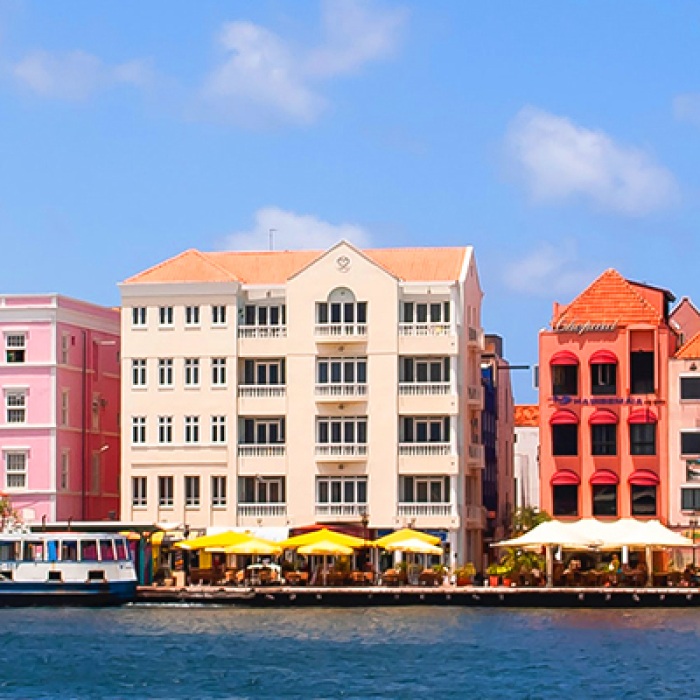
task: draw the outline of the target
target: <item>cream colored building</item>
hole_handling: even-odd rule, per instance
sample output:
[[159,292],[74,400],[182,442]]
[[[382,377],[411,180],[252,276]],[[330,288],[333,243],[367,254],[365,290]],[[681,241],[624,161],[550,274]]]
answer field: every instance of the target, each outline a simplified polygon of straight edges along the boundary
[[192,249],[122,282],[122,519],[133,521],[177,521],[191,526],[301,527],[319,523],[362,527],[374,533],[406,526],[442,532],[455,561],[478,560],[484,518],[481,503],[482,452],[479,419],[482,401],[480,377],[482,293],[472,248],[379,249],[362,251],[343,241],[326,251],[201,253]]

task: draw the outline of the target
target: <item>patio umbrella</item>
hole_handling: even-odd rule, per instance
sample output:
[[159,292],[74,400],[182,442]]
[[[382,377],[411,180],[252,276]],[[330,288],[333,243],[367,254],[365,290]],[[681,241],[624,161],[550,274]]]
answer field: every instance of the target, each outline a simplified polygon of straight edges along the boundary
[[351,548],[362,548],[370,545],[370,543],[363,539],[324,528],[289,538],[278,544],[284,549],[296,549],[299,547],[325,541]]
[[[281,546],[277,543],[266,540],[262,538],[251,537],[247,540],[220,549],[216,547],[216,551],[221,551],[226,554],[247,555],[276,555],[280,554],[282,550]],[[208,547],[208,551],[212,549]]]
[[400,540],[384,545],[384,548],[388,551],[400,551],[409,553],[443,555],[443,549],[435,545],[417,538],[407,538],[409,539]]
[[319,540],[315,542],[299,546],[297,550],[299,554],[308,555],[321,555],[324,559],[323,571],[324,585],[326,584],[326,564],[327,556],[349,555],[353,553],[353,547],[331,540]]
[[213,547],[222,548],[244,542],[252,537],[244,533],[238,533],[231,531],[226,532],[194,538],[189,540],[184,540],[175,544],[176,547],[187,550],[193,550],[204,549]]
[[423,532],[407,528],[404,528],[384,536],[374,541],[374,545],[378,547],[387,548],[387,545],[400,541],[411,539],[418,539],[433,545],[437,545],[441,542],[440,538]]

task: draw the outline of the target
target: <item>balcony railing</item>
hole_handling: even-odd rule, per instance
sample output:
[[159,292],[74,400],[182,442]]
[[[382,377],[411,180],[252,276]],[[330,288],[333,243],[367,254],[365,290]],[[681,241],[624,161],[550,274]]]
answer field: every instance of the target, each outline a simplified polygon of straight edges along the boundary
[[315,450],[316,456],[323,457],[362,457],[367,455],[367,444],[317,444]]
[[367,384],[362,383],[348,384],[337,383],[335,384],[316,384],[315,391],[316,396],[321,397],[338,397],[342,398],[355,397],[363,397],[367,395]]
[[399,323],[399,336],[446,336],[454,334],[454,329],[450,323],[438,322],[426,322],[422,323]]
[[435,382],[433,383],[421,382],[415,383],[399,383],[399,395],[408,396],[424,396],[449,395],[452,390],[450,382]]
[[367,504],[319,504],[317,503],[315,507],[315,515],[320,516],[361,517],[367,513]]
[[238,445],[238,457],[273,457],[284,456],[286,453],[286,445],[282,444],[264,445],[266,444],[247,444],[243,445]]
[[238,338],[245,338],[268,339],[271,338],[284,338],[287,334],[287,330],[286,326],[278,325],[273,325],[269,326],[239,326],[238,331]]
[[450,442],[443,443],[434,442],[430,443],[405,443],[399,444],[399,456],[448,456],[452,454],[452,446]]
[[238,516],[245,517],[250,517],[261,518],[286,516],[287,512],[287,507],[286,503],[263,504],[241,504],[239,503],[237,507]]
[[343,338],[364,337],[367,333],[367,324],[363,323],[330,323],[326,324],[315,324],[315,336],[325,338]]
[[456,515],[455,511],[451,503],[399,503],[397,509],[397,516],[414,517],[442,517]]
[[284,397],[286,394],[286,385],[239,385],[238,390],[238,396],[242,398],[267,398]]

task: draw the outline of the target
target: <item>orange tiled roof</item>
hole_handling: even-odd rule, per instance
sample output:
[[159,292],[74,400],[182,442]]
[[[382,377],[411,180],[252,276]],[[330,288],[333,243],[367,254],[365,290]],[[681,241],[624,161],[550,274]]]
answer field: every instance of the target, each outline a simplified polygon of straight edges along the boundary
[[681,359],[700,359],[700,332],[699,332],[689,340],[676,352],[675,357]]
[[634,323],[646,323],[657,325],[663,321],[661,313],[634,288],[620,273],[613,269],[609,269],[604,272],[585,290],[568,305],[562,308],[552,321],[553,327],[563,324],[572,324],[593,323],[627,325]]
[[514,415],[515,427],[535,427],[539,426],[539,405],[516,405]]
[[[291,277],[322,255],[324,251],[274,251],[252,252],[224,252],[204,253],[191,249],[127,279],[124,283],[204,282],[237,281],[250,284],[283,284]],[[407,281],[446,281],[459,279],[467,250],[466,248],[402,248],[398,249],[369,249],[361,252],[397,278]]]

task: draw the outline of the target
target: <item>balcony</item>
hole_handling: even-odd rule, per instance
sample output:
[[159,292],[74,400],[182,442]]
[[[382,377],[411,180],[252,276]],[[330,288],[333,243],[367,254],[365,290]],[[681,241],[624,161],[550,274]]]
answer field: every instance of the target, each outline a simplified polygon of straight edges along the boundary
[[237,513],[239,517],[248,518],[258,518],[265,519],[269,518],[286,517],[287,513],[287,507],[286,503],[250,504],[243,504],[239,503],[237,507]]
[[315,516],[325,518],[346,518],[356,520],[367,514],[367,504],[340,504],[336,503],[332,504],[321,504],[317,503],[315,507]]
[[408,517],[412,518],[425,517],[449,517],[456,515],[456,511],[451,503],[399,503],[397,507],[397,515],[401,517]]
[[467,459],[470,467],[475,468],[484,468],[484,449],[483,445],[475,444],[469,444],[467,450]]
[[483,403],[483,387],[480,385],[472,385],[467,385],[467,400],[468,404],[473,406],[482,407]]
[[238,326],[238,352],[241,357],[278,357],[286,355],[286,347],[287,327],[283,325],[271,325],[267,326]]
[[238,445],[238,456],[243,458],[250,457],[255,458],[278,457],[282,457],[286,455],[286,445],[282,444],[244,444],[242,445]]
[[441,322],[426,322],[422,323],[399,323],[398,331],[399,339],[399,353],[403,355],[422,355],[426,354],[437,355],[454,355],[458,352],[456,329],[452,324]]
[[469,528],[483,528],[485,525],[485,511],[482,506],[472,505],[466,505],[463,510],[464,514],[465,525]]
[[287,326],[277,325],[271,326],[238,326],[238,337],[242,339],[261,339],[286,338],[287,334]]
[[414,383],[399,383],[398,388],[399,399],[398,406],[400,414],[429,415],[454,415],[458,413],[458,398],[450,382],[416,382]]
[[238,394],[239,398],[277,398],[286,396],[286,385],[239,385],[238,390]]
[[443,396],[448,395],[453,391],[450,382],[439,382],[433,383],[420,382],[416,383],[399,383],[399,396]]
[[484,349],[484,337],[483,330],[475,327],[469,326],[467,330],[467,336],[468,346],[476,348],[482,350]]
[[335,462],[340,461],[365,461],[367,457],[367,445],[363,443],[349,443],[345,444],[317,444],[315,450],[317,461]]
[[318,401],[336,401],[341,400],[346,401],[355,399],[360,400],[365,400],[367,396],[367,383],[344,384],[339,383],[335,384],[317,384],[315,388],[315,394]]
[[452,446],[450,442],[442,443],[435,442],[431,443],[405,443],[399,444],[399,456],[446,456],[452,454]]
[[341,339],[346,342],[354,340],[360,342],[366,341],[367,335],[367,323],[328,323],[326,324],[316,324],[314,332],[315,336],[317,342],[336,342]]
[[399,323],[399,336],[447,336],[452,335],[454,331],[450,323],[438,322],[425,322],[421,323]]

